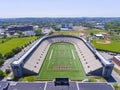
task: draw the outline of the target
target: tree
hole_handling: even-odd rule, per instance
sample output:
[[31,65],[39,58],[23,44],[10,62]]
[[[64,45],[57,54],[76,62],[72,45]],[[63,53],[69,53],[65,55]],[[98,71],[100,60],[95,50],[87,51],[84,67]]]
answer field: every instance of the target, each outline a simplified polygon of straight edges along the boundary
[[17,48],[12,49],[12,51],[7,53],[7,54],[4,55],[5,59],[11,58],[12,57],[16,54],[21,51],[21,48],[19,47],[15,47]]
[[93,34],[95,33],[90,33],[91,36],[95,35]]
[[106,24],[105,25],[105,29],[110,32],[113,32],[120,33],[120,25],[119,21],[114,21],[110,22]]
[[25,36],[22,31],[18,30],[14,31],[19,34],[17,36],[20,38],[25,37]]
[[16,54],[21,51],[21,48],[19,47],[17,47],[11,51],[15,54]]
[[7,69],[5,70],[6,74],[8,74],[12,71],[9,69]]
[[84,22],[83,21],[82,26],[87,27],[91,28],[90,29],[94,28],[94,25],[92,23],[88,23]]
[[120,86],[116,83],[112,86],[114,86],[115,90],[120,90]]
[[53,34],[53,31],[52,31],[48,34],[51,35]]
[[35,31],[36,36],[42,35],[41,34],[41,30],[42,32],[41,28],[39,28],[36,30]]
[[0,59],[3,59],[3,56],[0,52]]
[[6,59],[10,58],[14,56],[14,53],[12,52],[8,52],[10,53],[5,54],[4,58],[5,56],[5,60]]
[[0,67],[4,62],[4,60],[2,59],[0,59]]
[[60,28],[59,28],[55,26],[53,26],[53,29],[56,31],[60,31]]
[[4,73],[1,69],[0,71],[0,78],[3,78],[4,77]]
[[4,31],[3,38],[7,38],[7,36],[5,32]]

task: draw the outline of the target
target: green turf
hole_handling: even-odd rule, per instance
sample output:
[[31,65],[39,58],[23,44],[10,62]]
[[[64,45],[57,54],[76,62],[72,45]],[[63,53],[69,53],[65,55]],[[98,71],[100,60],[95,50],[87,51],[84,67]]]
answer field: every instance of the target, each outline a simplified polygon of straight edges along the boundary
[[[38,78],[40,79],[38,80],[52,80],[58,77],[62,77],[60,78],[66,77],[70,78],[72,80],[83,80],[85,77],[85,73],[81,63],[78,56],[74,46],[73,45],[69,43],[65,43],[61,42],[62,43],[58,43],[51,45],[51,46],[49,50],[45,60],[42,67]],[[67,66],[70,68],[67,70],[64,68],[63,67],[65,67]],[[60,68],[56,68],[58,66],[58,67],[60,66],[63,68],[61,68],[62,70],[58,69]],[[55,70],[56,69],[58,70]]]
[[88,34],[92,33],[95,34],[99,34],[101,32],[107,32],[105,30],[99,29],[92,29],[84,31]]
[[55,32],[52,34],[56,34],[69,35],[80,36],[80,32],[78,31],[58,31],[60,32]]
[[12,39],[10,38],[0,38],[0,44],[4,43]]
[[[96,40],[97,39],[93,39],[92,43],[96,49],[101,50],[109,51],[113,52],[120,53],[120,41],[113,40],[109,40],[112,42],[109,44],[102,44],[96,43]],[[97,40],[98,41],[105,41],[103,40]]]
[[[4,42],[5,43],[0,43],[0,53],[5,54],[12,51],[12,49],[13,49],[17,47],[21,47],[28,43],[29,42],[36,39],[38,37],[26,37],[22,38],[13,38]],[[2,40],[3,39],[0,40],[1,42]]]

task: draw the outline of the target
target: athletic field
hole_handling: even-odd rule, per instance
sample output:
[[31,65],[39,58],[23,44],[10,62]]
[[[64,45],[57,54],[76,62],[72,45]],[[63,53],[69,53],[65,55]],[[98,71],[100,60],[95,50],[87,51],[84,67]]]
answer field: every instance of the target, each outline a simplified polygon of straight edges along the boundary
[[[0,53],[4,55],[10,52],[17,47],[21,47],[20,48],[27,44],[28,44],[28,42],[33,41],[38,38],[35,36],[31,37],[27,37],[19,38],[13,38],[9,39],[11,38],[4,39],[0,39]],[[1,42],[4,41],[3,43]]]
[[60,78],[66,77],[70,78],[72,80],[83,80],[85,77],[85,73],[81,63],[78,56],[75,48],[72,44],[68,43],[60,42],[62,43],[58,43],[52,44],[49,50],[45,60],[42,67],[40,71],[40,73],[38,77],[39,80],[52,80],[58,77],[62,77]]

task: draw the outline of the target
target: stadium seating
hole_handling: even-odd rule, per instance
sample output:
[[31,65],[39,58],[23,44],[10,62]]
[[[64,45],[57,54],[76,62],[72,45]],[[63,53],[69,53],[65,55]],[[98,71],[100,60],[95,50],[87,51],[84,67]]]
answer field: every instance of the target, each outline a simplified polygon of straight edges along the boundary
[[[18,74],[19,76],[24,75],[38,74],[44,61],[48,51],[51,44],[59,42],[67,42],[73,44],[75,46],[77,53],[79,57],[79,59],[83,66],[84,70],[87,75],[95,74],[99,72],[99,75],[102,74],[103,71],[104,73],[110,70],[110,74],[104,75],[106,76],[110,76],[111,73],[114,65],[111,63],[106,61],[103,57],[99,55],[99,53],[96,54],[97,51],[92,48],[91,47],[84,39],[78,37],[66,35],[57,35],[55,36],[50,36],[41,38],[43,39],[38,40],[38,42],[24,55],[17,61],[16,61],[11,64],[13,71],[14,74],[17,78]],[[16,65],[18,70],[16,72]],[[109,70],[108,68],[109,66]],[[104,67],[104,71],[103,69]],[[98,55],[100,56],[97,56]],[[19,71],[21,72],[18,72]]]

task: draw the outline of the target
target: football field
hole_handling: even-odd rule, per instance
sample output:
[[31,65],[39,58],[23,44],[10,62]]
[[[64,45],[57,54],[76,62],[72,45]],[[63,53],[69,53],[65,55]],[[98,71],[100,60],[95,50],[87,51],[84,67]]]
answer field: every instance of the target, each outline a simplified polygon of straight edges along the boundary
[[72,80],[83,80],[85,77],[85,73],[81,63],[78,56],[75,48],[74,45],[73,45],[69,43],[66,43],[62,42],[60,43],[56,43],[51,45],[46,57],[44,62],[40,71],[40,73],[38,77],[39,80],[52,80],[56,78],[64,78],[64,77],[68,78]]

